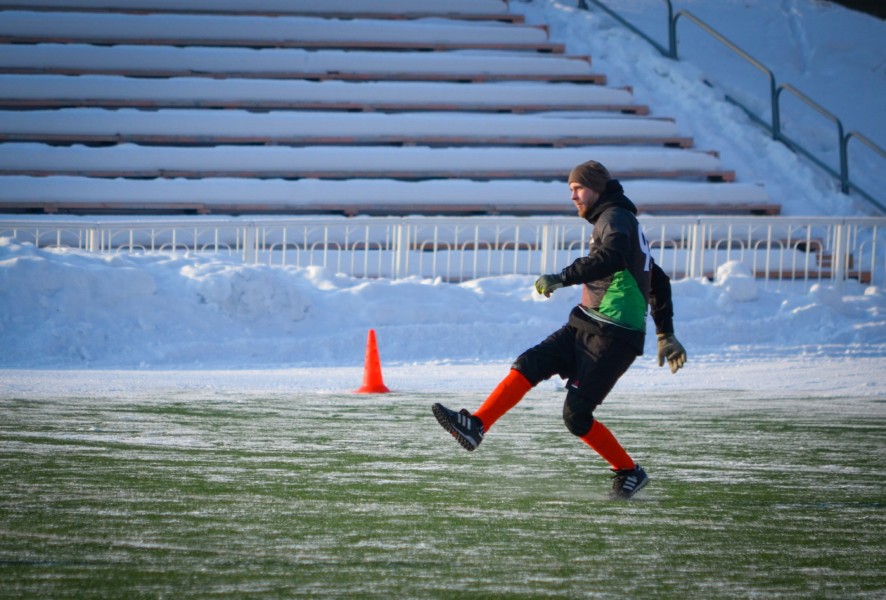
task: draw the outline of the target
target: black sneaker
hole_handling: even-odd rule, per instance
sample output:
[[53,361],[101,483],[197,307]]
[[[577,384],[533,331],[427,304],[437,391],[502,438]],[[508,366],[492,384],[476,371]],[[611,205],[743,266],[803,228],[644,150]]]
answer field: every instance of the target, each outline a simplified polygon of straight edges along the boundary
[[610,497],[616,499],[629,499],[633,496],[649,483],[649,478],[644,470],[639,464],[635,464],[634,469],[616,470],[612,469],[615,474],[613,477],[613,488]]
[[466,450],[471,451],[475,450],[483,440],[484,434],[482,423],[479,418],[473,416],[465,409],[455,412],[436,402],[432,407],[434,415],[442,427],[448,431]]

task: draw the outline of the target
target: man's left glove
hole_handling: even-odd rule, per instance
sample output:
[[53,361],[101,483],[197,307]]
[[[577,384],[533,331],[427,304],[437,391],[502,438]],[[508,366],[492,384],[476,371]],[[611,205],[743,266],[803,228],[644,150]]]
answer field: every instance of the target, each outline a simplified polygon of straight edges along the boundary
[[563,287],[564,283],[561,274],[548,274],[540,276],[535,283],[535,288],[539,294],[542,294],[549,298],[552,292]]
[[658,345],[658,363],[660,367],[664,365],[666,359],[672,373],[676,373],[684,365],[687,360],[686,350],[673,334],[657,333]]

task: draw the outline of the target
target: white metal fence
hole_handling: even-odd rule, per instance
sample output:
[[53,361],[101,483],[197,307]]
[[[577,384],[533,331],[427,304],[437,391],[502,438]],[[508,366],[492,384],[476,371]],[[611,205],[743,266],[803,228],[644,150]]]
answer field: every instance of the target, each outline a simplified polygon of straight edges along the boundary
[[[189,217],[87,218],[42,216],[0,217],[0,236],[45,247],[68,247],[96,253],[182,253],[224,255],[250,263],[321,267],[358,277],[418,277],[457,281],[505,274],[538,274],[558,270],[586,253],[591,226],[577,217],[354,217]],[[840,288],[848,278],[881,286],[886,280],[886,218],[698,217],[644,217],[640,219],[654,257],[673,279],[713,277],[718,267],[728,261],[740,261],[759,278],[768,282],[797,281],[811,282],[828,281]]]

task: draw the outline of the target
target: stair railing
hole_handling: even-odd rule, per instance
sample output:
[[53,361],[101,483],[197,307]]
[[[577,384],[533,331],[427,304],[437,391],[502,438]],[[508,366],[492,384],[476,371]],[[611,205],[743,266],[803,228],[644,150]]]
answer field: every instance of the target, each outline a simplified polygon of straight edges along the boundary
[[[886,151],[860,132],[854,130],[844,135],[844,127],[839,118],[790,84],[778,84],[774,73],[761,62],[755,59],[712,27],[685,9],[674,13],[671,0],[664,0],[667,10],[668,48],[662,45],[604,4],[601,0],[578,0],[578,7],[587,10],[589,2],[645,40],[663,55],[674,60],[679,60],[677,26],[681,18],[690,21],[734,53],[765,74],[769,80],[770,102],[770,122],[762,119],[743,103],[726,93],[725,99],[743,110],[751,120],[771,133],[772,138],[808,159],[840,182],[841,191],[846,195],[854,191],[881,212],[886,213],[886,205],[852,181],[849,174],[849,160],[848,147],[851,140],[856,138],[886,163]],[[780,100],[783,92],[787,92],[800,100],[833,123],[837,130],[839,155],[839,169],[835,169],[817,157],[800,143],[784,134],[781,127]]]

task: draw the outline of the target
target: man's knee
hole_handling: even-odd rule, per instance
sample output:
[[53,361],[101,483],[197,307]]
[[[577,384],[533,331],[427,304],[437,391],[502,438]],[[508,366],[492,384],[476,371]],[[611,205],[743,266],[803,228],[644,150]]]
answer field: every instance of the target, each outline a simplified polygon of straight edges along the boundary
[[594,420],[593,415],[594,404],[587,399],[579,397],[570,391],[567,395],[563,410],[563,420],[568,430],[575,435],[579,437],[583,437],[589,432]]
[[511,369],[516,370],[522,374],[530,383],[534,387],[547,378],[541,371],[537,362],[533,360],[531,356],[524,352],[517,358],[511,366]]

